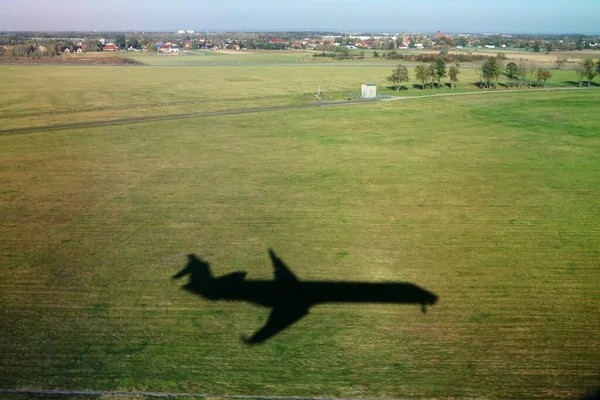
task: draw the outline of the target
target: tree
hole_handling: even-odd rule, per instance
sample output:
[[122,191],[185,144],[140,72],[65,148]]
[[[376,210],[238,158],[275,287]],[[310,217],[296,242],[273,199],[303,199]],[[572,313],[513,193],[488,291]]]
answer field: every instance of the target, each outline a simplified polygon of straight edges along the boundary
[[526,69],[529,80],[528,85],[529,88],[531,88],[532,81],[536,78],[536,76],[538,68],[536,64],[532,62],[531,62],[527,64],[526,65]]
[[422,83],[422,88],[424,91],[425,87],[425,83],[428,79],[429,75],[428,72],[428,68],[423,65],[418,65],[415,69],[415,75],[417,80]]
[[94,52],[103,51],[103,47],[102,42],[98,41],[100,40],[96,40],[88,43],[88,47],[87,51],[92,52]]
[[583,81],[586,76],[586,72],[585,68],[581,65],[577,65],[575,69],[575,74],[576,72],[577,79],[579,82],[578,86],[581,87]]
[[435,64],[433,63],[432,63],[428,66],[427,71],[428,76],[430,83],[430,87],[433,89],[436,78],[437,77],[436,72]]
[[519,89],[527,77],[528,71],[528,67],[525,61],[521,60],[517,65],[517,78],[518,76],[517,83],[517,87],[519,87]]
[[500,75],[501,71],[500,65],[495,57],[491,57],[481,66],[482,77],[485,81],[485,88],[491,88],[491,82],[498,79]]
[[519,75],[519,69],[518,65],[514,62],[511,62],[506,65],[505,70],[505,74],[511,81],[515,81],[518,79]]
[[592,58],[586,58],[581,62],[581,66],[582,68],[585,72],[585,77],[587,78],[588,82],[588,87],[592,85],[590,84],[597,74],[597,68],[596,64]]
[[457,81],[458,81],[458,76],[460,73],[460,71],[457,64],[456,66],[454,66],[450,67],[448,72],[451,83],[451,89],[454,89]]
[[143,47],[146,51],[151,52],[156,52],[157,50],[157,48],[155,42],[152,40],[148,40],[144,42]]
[[446,64],[445,60],[441,57],[438,57],[434,63],[435,77],[437,81],[437,86],[439,89],[441,79],[447,76],[446,68]]
[[127,48],[132,48],[137,49],[141,48],[141,45],[137,37],[132,37],[128,39],[127,38],[126,44]]
[[565,57],[559,57],[561,56],[557,57],[556,62],[555,60],[556,69],[559,69],[565,65],[567,61],[567,58]]
[[376,51],[373,52],[373,57],[375,58],[379,57],[379,53]]
[[406,67],[399,63],[393,71],[392,75],[388,76],[386,79],[392,83],[394,90],[400,90],[402,86],[402,82],[406,82],[409,80],[408,71]]
[[551,78],[552,75],[550,71],[546,69],[539,68],[537,71],[537,85],[539,88],[539,82],[542,81],[543,81],[543,87],[545,87],[546,81]]
[[121,35],[123,34],[119,35],[115,38],[115,42],[114,44],[120,49],[124,49],[126,46],[126,40],[125,35]]

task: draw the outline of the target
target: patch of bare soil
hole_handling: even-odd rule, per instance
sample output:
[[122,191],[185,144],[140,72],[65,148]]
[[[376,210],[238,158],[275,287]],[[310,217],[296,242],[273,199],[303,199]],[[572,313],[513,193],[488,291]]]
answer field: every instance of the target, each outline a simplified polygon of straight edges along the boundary
[[227,54],[230,55],[245,55],[252,54],[252,52],[248,52],[244,50],[234,50],[222,49],[220,50],[216,50],[215,53]]

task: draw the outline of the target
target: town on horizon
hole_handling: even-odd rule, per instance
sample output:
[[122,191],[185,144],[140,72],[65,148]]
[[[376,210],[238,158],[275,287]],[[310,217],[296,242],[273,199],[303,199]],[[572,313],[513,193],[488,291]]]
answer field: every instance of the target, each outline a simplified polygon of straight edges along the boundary
[[407,32],[399,33],[386,32],[334,31],[280,31],[208,32],[191,29],[181,29],[167,32],[108,32],[86,31],[60,32],[18,32],[0,33],[0,56],[11,55],[17,57],[36,52],[38,56],[103,51],[141,51],[174,53],[189,50],[314,50],[332,53],[354,50],[406,50],[411,49],[437,51],[480,49],[498,49],[540,52],[592,50],[599,49],[600,35],[565,34],[561,35],[550,34],[546,35],[538,34],[447,33],[439,30],[434,33]]

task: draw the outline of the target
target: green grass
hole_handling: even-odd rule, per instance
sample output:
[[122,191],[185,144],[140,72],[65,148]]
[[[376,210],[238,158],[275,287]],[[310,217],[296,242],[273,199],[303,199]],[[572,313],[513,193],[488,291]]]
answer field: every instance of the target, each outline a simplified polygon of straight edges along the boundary
[[[597,384],[600,332],[598,273],[600,254],[599,206],[600,122],[593,113],[600,105],[600,91],[513,94],[431,99],[350,107],[276,112],[79,129],[0,137],[0,387],[154,391],[225,394],[369,397],[572,398]],[[316,307],[306,318],[260,347],[245,347],[239,336],[252,333],[265,322],[269,310],[242,303],[210,302],[185,293],[169,278],[185,264],[187,254],[195,253],[210,260],[216,276],[243,269],[254,279],[270,279],[273,273],[266,250],[272,246],[302,280],[410,281],[439,295],[440,302],[424,315],[414,306],[326,305]],[[2,113],[30,113],[54,92],[47,109],[67,110],[82,105],[131,104],[192,98],[193,78],[205,69],[159,69],[69,68],[3,69],[31,77],[22,91],[4,91]],[[252,80],[228,87],[225,77],[261,78],[267,96],[285,93],[312,80],[343,89],[361,75],[350,69],[331,70],[306,68],[302,79],[287,68],[285,79],[265,69],[211,70],[210,89],[245,98],[253,91]],[[69,72],[73,85],[40,86],[41,97],[31,92],[44,75],[60,79]],[[289,87],[277,89],[292,76]]]
[[[141,116],[166,115],[267,106],[304,104],[317,101],[313,94],[319,84],[326,100],[340,100],[358,97],[363,82],[377,83],[379,94],[409,96],[418,96],[436,93],[454,93],[482,91],[474,86],[477,76],[474,69],[463,68],[457,89],[421,90],[413,89],[414,80],[406,85],[411,89],[398,92],[388,88],[389,84],[385,79],[392,71],[391,66],[372,66],[348,65],[341,67],[333,65],[264,66],[216,66],[114,67],[16,66],[1,66],[0,70],[7,79],[0,81],[0,131],[27,127],[100,121]],[[556,71],[550,86],[563,86],[565,81],[574,80],[574,71]],[[217,55],[222,59],[236,56]],[[410,75],[415,75],[410,67]]]

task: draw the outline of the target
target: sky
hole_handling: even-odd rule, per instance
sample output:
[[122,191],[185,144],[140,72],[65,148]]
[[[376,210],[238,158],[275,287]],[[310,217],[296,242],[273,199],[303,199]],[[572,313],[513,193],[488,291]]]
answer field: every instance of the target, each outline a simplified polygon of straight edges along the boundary
[[485,33],[567,33],[600,34],[600,0],[309,0],[221,0],[217,1],[195,0],[0,0],[0,31],[171,31],[181,29],[193,29],[197,31],[225,31],[307,30],[409,32]]

